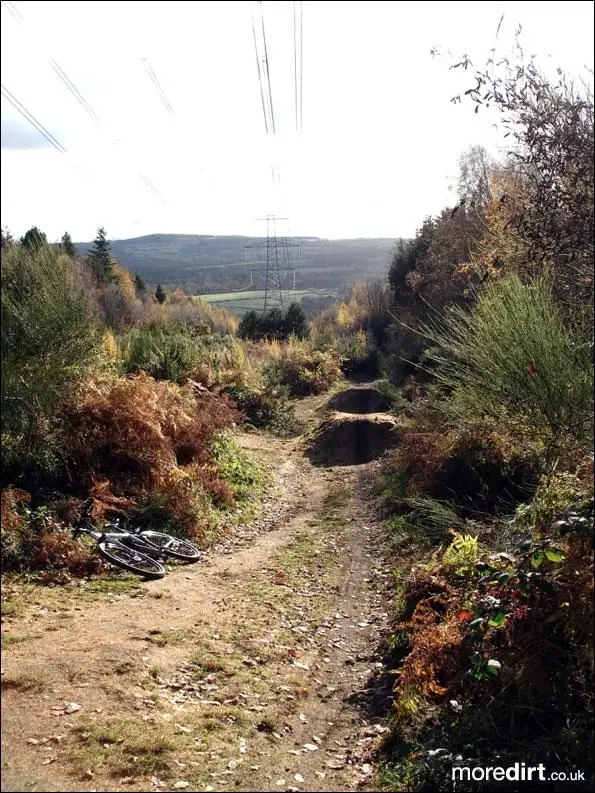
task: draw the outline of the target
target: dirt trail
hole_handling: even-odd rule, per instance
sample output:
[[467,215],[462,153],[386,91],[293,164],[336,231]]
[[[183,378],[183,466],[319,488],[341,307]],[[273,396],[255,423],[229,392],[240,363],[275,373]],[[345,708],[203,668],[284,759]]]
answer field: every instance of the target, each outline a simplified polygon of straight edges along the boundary
[[[8,791],[69,790],[354,790],[368,787],[372,768],[365,759],[385,730],[365,709],[367,683],[381,665],[374,652],[387,620],[381,597],[385,578],[380,537],[365,490],[375,462],[360,466],[316,467],[303,456],[300,440],[274,440],[260,434],[241,434],[238,441],[276,466],[279,486],[267,519],[254,522],[193,567],[172,569],[162,581],[143,583],[119,576],[85,587],[19,590],[15,594],[15,614],[3,622],[2,789]],[[300,402],[301,417],[312,421],[323,400],[315,399]]]

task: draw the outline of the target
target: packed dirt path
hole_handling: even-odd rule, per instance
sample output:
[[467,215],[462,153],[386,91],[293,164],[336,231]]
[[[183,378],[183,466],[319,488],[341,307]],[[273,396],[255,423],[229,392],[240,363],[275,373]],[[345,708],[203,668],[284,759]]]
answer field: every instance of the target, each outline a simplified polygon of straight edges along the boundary
[[[386,729],[374,713],[389,693],[373,683],[382,666],[376,651],[388,617],[381,602],[386,577],[379,531],[368,494],[374,464],[316,468],[305,456],[301,439],[279,440],[255,433],[238,435],[238,441],[276,469],[276,484],[264,517],[240,531],[194,566],[172,568],[163,580],[145,583],[117,574],[79,586],[51,588],[20,584],[10,591],[11,615],[3,617],[2,696],[2,789],[6,791],[231,790],[259,791],[372,789],[371,753]],[[301,401],[301,417],[313,423],[323,399]]]

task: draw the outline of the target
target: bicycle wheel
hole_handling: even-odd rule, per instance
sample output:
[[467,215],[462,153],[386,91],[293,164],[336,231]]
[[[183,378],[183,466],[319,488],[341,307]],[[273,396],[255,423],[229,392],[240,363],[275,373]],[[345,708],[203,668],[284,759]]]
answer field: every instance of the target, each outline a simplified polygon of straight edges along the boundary
[[149,557],[135,549],[126,547],[118,542],[109,540],[105,540],[98,543],[98,549],[102,556],[112,563],[127,570],[149,579],[159,579],[164,577],[166,570],[164,566],[156,560]]
[[201,553],[195,546],[188,542],[171,536],[166,534],[148,530],[139,533],[137,536],[159,549],[162,554],[173,558],[191,563],[197,562],[200,559]]

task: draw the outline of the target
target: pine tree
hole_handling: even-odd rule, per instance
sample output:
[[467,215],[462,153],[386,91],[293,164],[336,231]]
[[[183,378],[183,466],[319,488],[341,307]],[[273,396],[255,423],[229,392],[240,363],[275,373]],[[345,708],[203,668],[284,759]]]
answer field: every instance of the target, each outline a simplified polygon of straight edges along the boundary
[[305,338],[308,334],[308,323],[305,311],[300,303],[294,302],[288,307],[285,317],[285,327],[286,335],[293,335],[299,338]]
[[144,280],[141,275],[137,272],[135,272],[134,277],[135,291],[138,293],[144,293],[146,290],[146,284]]
[[76,246],[75,246],[69,233],[65,232],[63,236],[61,241],[61,245],[63,250],[68,256],[72,257],[76,256],[77,252]]
[[161,285],[162,284],[158,284],[155,293],[155,297],[160,304],[164,303],[166,299],[166,295]]
[[22,247],[26,249],[28,252],[33,253],[41,247],[47,245],[47,239],[45,234],[36,227],[31,227],[20,240]]
[[115,280],[113,272],[113,261],[109,242],[106,237],[106,233],[104,228],[99,228],[95,239],[93,243],[93,248],[88,251],[88,261],[97,279],[101,283],[109,283]]
[[243,339],[250,339],[255,340],[259,338],[260,326],[260,319],[255,310],[250,310],[244,314],[239,324],[238,331],[239,337]]

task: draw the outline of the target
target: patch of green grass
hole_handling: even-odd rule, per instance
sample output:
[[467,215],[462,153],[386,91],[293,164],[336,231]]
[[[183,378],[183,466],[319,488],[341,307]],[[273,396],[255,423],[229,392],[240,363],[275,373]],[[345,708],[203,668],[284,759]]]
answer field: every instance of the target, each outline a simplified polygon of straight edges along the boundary
[[136,665],[132,660],[128,660],[118,663],[114,668],[114,672],[119,675],[127,674],[134,671],[136,669]]
[[15,616],[20,610],[21,603],[15,599],[11,599],[7,598],[2,600],[1,607],[1,615],[4,617],[11,616]]
[[12,645],[25,642],[32,641],[41,637],[41,634],[26,634],[22,635],[10,634],[3,634],[1,638],[1,642],[2,650]]
[[192,663],[194,667],[193,675],[198,679],[201,679],[211,674],[222,673],[223,671],[227,675],[233,674],[233,672],[227,670],[227,668],[218,660],[212,657],[205,657],[199,656],[190,659],[190,663]]
[[3,677],[1,682],[3,691],[8,690],[14,690],[26,692],[41,692],[44,688],[44,682],[42,678],[31,675],[26,674],[16,677]]
[[153,724],[132,720],[120,719],[101,725],[89,724],[76,727],[74,731],[78,740],[70,749],[69,760],[82,771],[89,769],[115,777],[137,777],[156,772],[166,775],[170,767],[172,752],[178,748],[182,748],[189,743],[187,736],[175,733],[173,726],[165,723]]
[[270,481],[270,474],[262,463],[241,449],[237,445],[229,435],[221,434],[211,445],[211,453],[217,464],[221,477],[234,488],[235,494],[236,507],[257,501],[263,489]]
[[104,577],[93,579],[87,583],[82,590],[83,594],[109,593],[114,594],[121,594],[140,589],[141,584],[137,576],[125,574],[116,576]]
[[378,790],[399,793],[409,791],[424,789],[423,785],[429,778],[429,767],[421,760],[417,759],[414,752],[407,757],[399,761],[390,761],[381,765],[378,772]]

